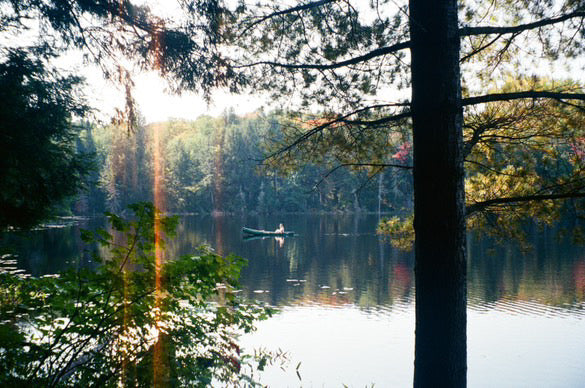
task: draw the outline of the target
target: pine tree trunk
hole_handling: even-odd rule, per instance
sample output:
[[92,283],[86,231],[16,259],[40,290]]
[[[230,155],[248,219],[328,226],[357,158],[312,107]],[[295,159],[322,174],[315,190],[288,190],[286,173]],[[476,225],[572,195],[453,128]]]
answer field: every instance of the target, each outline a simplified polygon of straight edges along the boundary
[[415,362],[414,387],[438,386],[447,387],[466,387],[466,283],[464,177],[462,147],[462,119],[459,59],[459,42],[456,0],[410,0],[410,9],[413,133],[414,150],[415,244],[416,318]]

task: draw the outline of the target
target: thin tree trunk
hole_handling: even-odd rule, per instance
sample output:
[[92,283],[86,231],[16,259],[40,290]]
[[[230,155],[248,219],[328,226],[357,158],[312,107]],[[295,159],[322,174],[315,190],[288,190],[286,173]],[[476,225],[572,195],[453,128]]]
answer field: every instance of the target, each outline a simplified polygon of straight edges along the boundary
[[457,0],[410,0],[410,9],[413,133],[414,150],[415,244],[416,322],[414,387],[438,386],[445,387],[466,387],[466,277],[464,200],[462,142],[462,122],[457,5]]
[[378,217],[380,217],[381,212],[381,208],[383,189],[383,172],[380,172],[378,178],[378,210],[377,208]]

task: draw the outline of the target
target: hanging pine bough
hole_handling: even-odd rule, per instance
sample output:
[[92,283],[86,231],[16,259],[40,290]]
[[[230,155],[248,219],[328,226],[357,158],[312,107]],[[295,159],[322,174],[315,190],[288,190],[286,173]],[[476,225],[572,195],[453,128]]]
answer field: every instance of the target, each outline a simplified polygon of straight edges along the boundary
[[[583,214],[583,202],[578,200],[585,195],[585,176],[582,143],[585,117],[582,102],[568,103],[555,100],[515,100],[504,102],[491,102],[481,109],[470,109],[464,117],[465,162],[466,174],[465,186],[467,211],[467,224],[470,230],[479,230],[500,238],[514,238],[522,244],[526,238],[524,227],[527,221],[543,225],[551,225],[561,220],[563,215],[576,216]],[[507,82],[498,92],[504,94],[523,89],[540,90],[554,90],[559,93],[568,92],[582,92],[583,86],[573,81],[552,81],[544,79],[533,78]],[[379,233],[390,236],[392,244],[401,248],[411,248],[414,235],[411,217],[401,221],[396,217],[380,223]],[[578,239],[582,231],[577,226],[574,237]]]
[[[261,366],[275,359],[267,354],[242,355],[236,341],[237,333],[253,331],[253,321],[272,315],[270,309],[254,304],[242,304],[232,292],[238,287],[237,279],[245,260],[234,256],[221,257],[207,248],[200,248],[197,254],[176,259],[164,259],[164,237],[172,237],[178,218],[161,216],[150,203],[142,203],[129,206],[135,216],[130,221],[108,213],[112,231],[83,232],[83,239],[88,243],[96,242],[106,254],[95,271],[85,269],[35,278],[24,275],[14,268],[15,261],[3,257],[0,274],[0,386],[152,386],[193,386],[206,385],[214,381],[228,384],[240,381],[252,382],[253,364]],[[282,360],[286,355],[274,355]],[[155,238],[155,224],[159,236]],[[159,254],[162,260],[154,260]]]

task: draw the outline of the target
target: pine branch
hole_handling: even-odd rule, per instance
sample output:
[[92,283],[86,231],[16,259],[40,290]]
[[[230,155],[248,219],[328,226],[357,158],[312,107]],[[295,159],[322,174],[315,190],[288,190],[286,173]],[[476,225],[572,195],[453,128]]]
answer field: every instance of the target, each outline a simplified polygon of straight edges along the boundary
[[[336,171],[341,168],[348,167],[377,167],[378,171],[374,174],[371,175],[365,183],[369,182],[370,179],[385,169],[389,167],[410,170],[414,168],[409,165],[404,165],[388,163],[342,163],[331,169],[313,186],[312,190],[316,190],[328,177]],[[361,187],[354,191],[359,192],[364,185],[361,186]]]
[[489,171],[498,175],[500,175],[518,178],[522,178],[523,177],[517,174],[513,174],[505,173],[502,171],[495,169],[484,164],[473,160],[464,160],[464,163],[474,164],[474,165],[478,166],[483,169]]
[[575,18],[585,18],[585,10],[578,10],[573,12],[553,18],[549,18],[530,23],[513,26],[504,27],[492,26],[464,27],[459,29],[459,36],[467,36],[491,34],[515,34],[530,30],[560,23]]
[[466,207],[466,215],[469,216],[490,206],[510,204],[522,202],[563,199],[578,198],[585,198],[585,192],[570,192],[568,193],[552,194],[534,195],[511,197],[497,198],[475,203]]
[[[477,49],[462,59],[463,61],[483,50],[491,45],[503,35],[508,34],[513,34],[517,35],[525,31],[559,23],[575,18],[585,18],[585,11],[578,10],[555,18],[542,19],[536,22],[524,24],[516,26],[503,27],[493,26],[464,27],[459,29],[460,37],[469,36],[491,34],[496,34],[500,35],[486,45]],[[234,66],[234,68],[243,68],[264,65],[289,69],[330,70],[353,65],[364,62],[377,57],[395,53],[402,50],[410,48],[412,42],[406,41],[389,46],[377,48],[368,53],[339,62],[335,62],[326,64],[295,64],[283,63],[272,61],[261,61],[244,65]],[[267,15],[253,24],[260,23],[271,17],[300,10],[322,5],[331,1],[323,1],[311,3]]]
[[545,91],[523,91],[521,92],[501,93],[497,93],[479,96],[464,98],[461,101],[462,106],[467,106],[491,102],[506,101],[510,101],[520,99],[538,99],[545,98],[559,100],[576,100],[585,101],[585,93],[568,93]]
[[301,69],[324,70],[330,70],[357,64],[360,63],[365,62],[373,58],[386,55],[391,54],[404,49],[410,48],[410,40],[405,42],[402,42],[389,46],[379,48],[369,52],[366,54],[348,59],[340,62],[336,62],[325,64],[292,64],[269,61],[261,61],[243,65],[233,66],[233,68],[244,68],[265,65],[289,69]]
[[356,110],[317,126],[304,133],[298,137],[291,143],[281,148],[264,158],[263,161],[276,157],[291,150],[302,143],[306,141],[313,136],[321,132],[327,128],[338,123],[348,123],[356,125],[378,125],[397,121],[407,117],[411,117],[411,113],[408,111],[398,114],[389,116],[376,120],[367,121],[359,120],[350,120],[347,118],[366,111],[372,109],[390,106],[405,105],[403,104],[379,104],[381,105],[369,106]]
[[338,121],[347,124],[358,125],[373,126],[390,123],[391,122],[395,122],[405,118],[411,117],[412,113],[409,111],[405,111],[405,112],[398,114],[381,118],[374,120],[348,120],[344,119]]
[[464,62],[471,58],[473,56],[480,53],[481,52],[488,48],[501,38],[503,34],[498,34],[498,36],[493,39],[486,44],[474,49],[469,53],[460,59],[460,62]]
[[257,25],[262,23],[272,18],[296,12],[318,7],[325,5],[329,3],[337,2],[340,0],[323,0],[311,2],[297,6],[282,10],[273,12],[264,16],[260,17],[260,19],[256,20],[245,27],[243,31],[239,35],[239,37],[243,36],[246,32],[253,28]]

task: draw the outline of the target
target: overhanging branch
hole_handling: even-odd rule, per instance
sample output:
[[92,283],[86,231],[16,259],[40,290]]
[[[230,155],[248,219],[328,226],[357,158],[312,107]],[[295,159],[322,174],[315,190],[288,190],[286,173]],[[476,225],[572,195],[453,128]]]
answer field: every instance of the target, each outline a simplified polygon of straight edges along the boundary
[[381,118],[376,120],[340,120],[340,122],[348,124],[357,125],[374,126],[398,121],[412,116],[411,111],[406,111],[402,113],[390,116]]
[[474,49],[469,53],[460,59],[460,62],[464,62],[466,61],[475,55],[488,48],[492,45],[502,37],[502,34],[497,34],[499,35],[487,43],[479,47]]
[[257,25],[262,23],[270,19],[278,16],[282,16],[288,14],[313,8],[319,7],[326,4],[341,1],[339,0],[323,0],[311,2],[297,6],[278,11],[276,11],[261,17],[248,25],[244,29],[239,35],[240,36],[244,35],[248,31]]
[[321,132],[327,128],[338,123],[346,123],[357,125],[378,125],[397,121],[411,116],[411,112],[408,111],[401,113],[389,116],[376,120],[367,121],[361,120],[349,120],[348,118],[355,115],[372,109],[393,106],[401,106],[406,104],[382,104],[378,105],[370,106],[356,110],[312,128],[298,137],[291,143],[283,147],[264,158],[264,160],[268,160],[291,150],[300,144],[306,141],[313,136]]
[[[341,168],[348,167],[377,167],[378,171],[372,175],[376,175],[384,169],[388,167],[410,170],[412,170],[414,166],[388,163],[341,163],[327,172],[313,187],[313,190],[317,189],[328,177],[336,171]],[[361,186],[360,188],[356,189],[356,192],[361,190]],[[366,183],[370,180],[368,179],[365,183]]]

